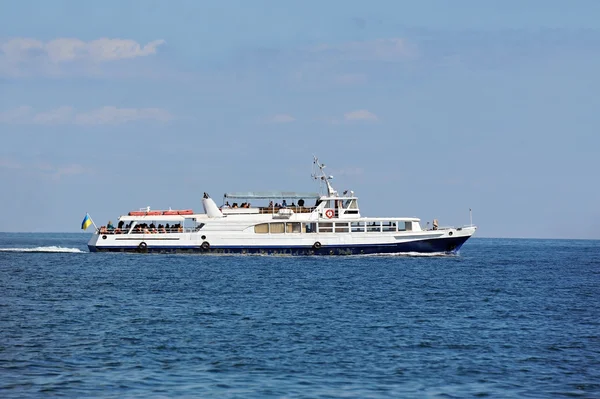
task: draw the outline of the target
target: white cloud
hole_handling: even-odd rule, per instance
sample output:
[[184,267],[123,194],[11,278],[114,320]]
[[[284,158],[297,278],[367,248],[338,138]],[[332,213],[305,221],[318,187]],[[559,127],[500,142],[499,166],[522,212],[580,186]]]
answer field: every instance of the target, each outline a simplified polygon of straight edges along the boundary
[[345,113],[344,116],[344,120],[347,121],[378,121],[379,118],[373,113],[367,110],[363,109],[359,110],[357,110]]
[[417,54],[414,46],[408,43],[405,39],[397,38],[390,38],[388,39],[380,39],[368,41],[357,41],[334,44],[324,44],[314,47],[312,51],[319,54],[330,54],[342,58],[354,60],[392,60],[410,58]]
[[106,106],[101,108],[75,115],[74,123],[84,125],[119,124],[140,120],[154,120],[162,122],[166,122],[172,119],[172,115],[167,110],[156,108],[119,108],[112,106]]
[[14,38],[0,44],[2,55],[10,61],[22,61],[41,56],[55,63],[68,62],[76,60],[85,60],[95,62],[104,62],[127,59],[156,54],[158,46],[166,42],[162,40],[155,40],[142,46],[136,41],[128,39],[116,39],[102,38],[87,42],[74,38],[60,38],[45,42],[29,38]]
[[288,114],[277,114],[267,119],[268,124],[269,123],[287,123],[294,122],[296,119],[292,116]]
[[31,107],[23,106],[12,110],[5,111],[0,113],[0,123],[17,124],[60,125],[68,124],[89,125],[112,125],[121,124],[134,121],[153,121],[166,122],[174,118],[168,111],[158,108],[120,108],[113,106],[107,106],[83,112],[77,112],[73,107],[67,106],[63,106],[47,111],[36,113]]
[[11,110],[0,112],[0,123],[21,123],[27,120],[30,116],[32,109],[28,106],[21,106]]
[[63,124],[68,123],[72,120],[74,111],[73,107],[67,106],[63,106],[49,111],[37,113],[32,116],[32,123],[37,124],[47,125],[58,124]]
[[30,38],[13,38],[5,41],[0,41],[0,73],[11,76],[24,76],[32,74],[57,75],[61,73],[60,66],[75,65],[84,65],[90,68],[95,65],[119,60],[132,59],[156,54],[159,46],[166,42],[162,40],[156,40],[143,45],[131,39],[118,39],[102,38],[88,42],[73,38],[60,38],[44,42]]

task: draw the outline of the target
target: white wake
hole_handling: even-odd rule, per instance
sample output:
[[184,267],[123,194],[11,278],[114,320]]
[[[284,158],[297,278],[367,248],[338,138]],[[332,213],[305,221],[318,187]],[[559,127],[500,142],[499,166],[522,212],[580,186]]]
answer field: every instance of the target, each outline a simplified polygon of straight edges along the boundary
[[30,252],[51,253],[86,253],[77,248],[69,248],[57,246],[42,246],[44,247],[24,248],[0,248],[0,252]]
[[428,253],[414,252],[402,252],[400,253],[379,253],[369,254],[351,255],[351,256],[374,257],[455,257],[459,255],[458,253],[442,252],[432,252]]

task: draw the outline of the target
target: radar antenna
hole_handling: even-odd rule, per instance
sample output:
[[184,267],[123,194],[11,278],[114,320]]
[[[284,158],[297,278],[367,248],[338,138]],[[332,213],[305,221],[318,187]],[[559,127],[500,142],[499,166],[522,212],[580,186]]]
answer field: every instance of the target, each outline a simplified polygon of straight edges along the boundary
[[320,183],[325,183],[327,187],[328,195],[330,197],[334,196],[338,196],[337,192],[332,186],[329,181],[334,177],[330,175],[328,176],[324,171],[326,165],[320,163],[317,157],[313,155],[314,159],[313,164],[317,166],[317,170],[311,175],[314,180],[320,180]]

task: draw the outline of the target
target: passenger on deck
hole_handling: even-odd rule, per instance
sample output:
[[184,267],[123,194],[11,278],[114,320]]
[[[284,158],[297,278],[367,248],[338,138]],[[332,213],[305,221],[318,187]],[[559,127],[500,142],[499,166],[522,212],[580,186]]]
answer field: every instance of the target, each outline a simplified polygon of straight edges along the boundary
[[230,208],[230,205],[228,201],[221,207],[224,208]]
[[114,229],[114,225],[113,227],[112,221],[109,221],[107,225],[107,230],[109,231],[113,231]]
[[296,207],[295,203],[293,201],[292,204],[289,206],[293,207]]
[[273,201],[270,201],[268,207],[273,207],[274,206]]
[[238,204],[235,202],[234,201],[232,208],[238,208]]
[[281,206],[283,207],[287,207],[287,203],[285,199],[284,199]]
[[168,222],[165,226],[166,231],[169,232],[170,232],[170,226]]
[[304,200],[302,199],[301,198],[298,202],[298,206],[301,207],[305,206],[304,205]]

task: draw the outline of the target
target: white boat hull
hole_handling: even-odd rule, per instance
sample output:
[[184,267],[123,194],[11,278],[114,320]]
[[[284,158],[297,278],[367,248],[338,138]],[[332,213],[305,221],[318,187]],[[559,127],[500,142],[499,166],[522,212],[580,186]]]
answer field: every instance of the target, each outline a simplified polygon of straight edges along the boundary
[[474,234],[476,227],[470,226],[455,229],[431,230],[412,232],[369,233],[302,233],[274,234],[232,233],[226,234],[208,231],[160,234],[94,234],[87,246],[91,252],[129,252],[152,253],[189,253],[212,254],[276,254],[299,255],[337,255],[415,253],[456,253],[468,238]]

